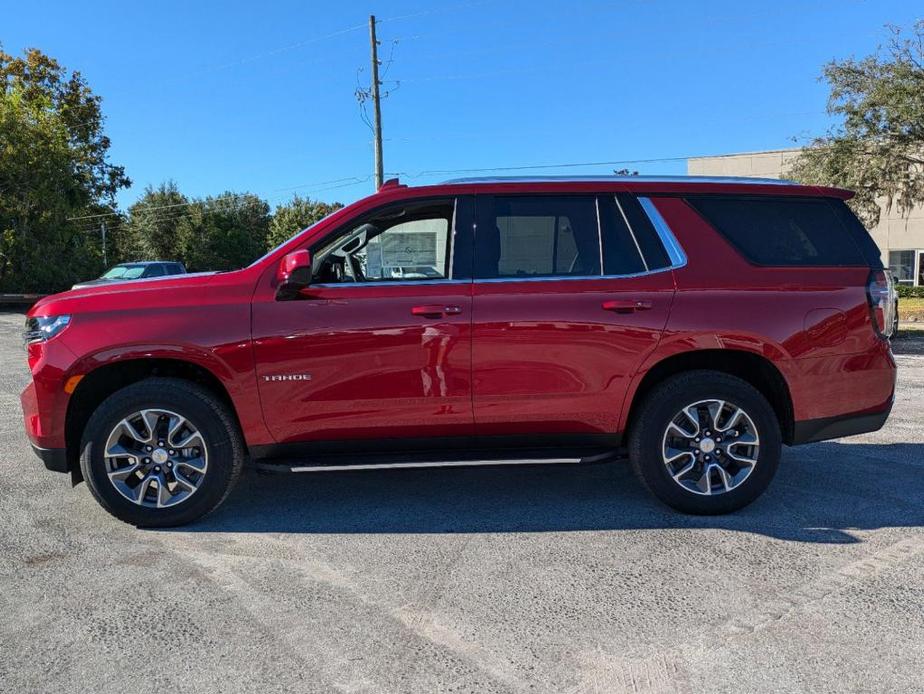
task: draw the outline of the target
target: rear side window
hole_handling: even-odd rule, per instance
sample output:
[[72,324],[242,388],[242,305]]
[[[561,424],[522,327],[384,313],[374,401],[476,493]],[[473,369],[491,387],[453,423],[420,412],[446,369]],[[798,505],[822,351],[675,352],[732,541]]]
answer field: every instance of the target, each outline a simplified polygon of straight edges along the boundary
[[790,198],[719,196],[708,197],[688,197],[688,202],[717,230],[754,264],[769,266],[863,266],[867,264],[853,233],[845,227],[842,217],[829,200],[822,198]]
[[484,196],[477,201],[479,222],[476,233],[475,278],[523,278],[565,276],[600,276],[600,247],[595,200],[594,196]]
[[867,263],[872,269],[884,269],[880,250],[870,234],[850,208],[843,200],[833,199],[828,199],[828,203],[857,244]]

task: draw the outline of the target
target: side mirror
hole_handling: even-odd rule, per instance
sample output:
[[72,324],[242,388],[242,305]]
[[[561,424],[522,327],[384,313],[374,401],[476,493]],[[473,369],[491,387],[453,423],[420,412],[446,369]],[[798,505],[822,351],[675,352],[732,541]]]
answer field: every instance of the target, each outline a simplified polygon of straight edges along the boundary
[[310,252],[304,249],[289,253],[282,258],[276,274],[277,298],[282,299],[291,299],[296,298],[301,290],[309,286],[312,272],[312,264]]

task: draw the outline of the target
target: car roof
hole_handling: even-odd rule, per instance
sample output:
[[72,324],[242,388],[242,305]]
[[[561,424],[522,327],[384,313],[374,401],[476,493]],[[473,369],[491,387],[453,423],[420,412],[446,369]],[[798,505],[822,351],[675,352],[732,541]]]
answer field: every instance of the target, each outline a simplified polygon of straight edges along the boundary
[[[708,176],[597,176],[512,176],[472,177],[451,179],[441,183],[410,188],[407,192],[421,195],[428,194],[510,192],[592,192],[609,191],[642,194],[715,194],[807,196],[846,199],[853,197],[853,192],[839,188],[805,185],[786,179]],[[383,192],[409,188],[396,179],[390,179],[379,190]]]
[[155,264],[182,264],[178,261],[152,260],[154,261],[144,261],[128,262],[120,263],[112,267],[133,266],[147,266]]

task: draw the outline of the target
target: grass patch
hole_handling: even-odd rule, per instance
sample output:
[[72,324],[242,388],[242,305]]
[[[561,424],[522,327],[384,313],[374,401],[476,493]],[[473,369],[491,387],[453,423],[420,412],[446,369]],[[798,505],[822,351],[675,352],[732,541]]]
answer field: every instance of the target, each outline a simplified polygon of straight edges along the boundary
[[919,322],[924,321],[924,298],[899,298],[899,320],[903,321],[907,321],[915,317]]

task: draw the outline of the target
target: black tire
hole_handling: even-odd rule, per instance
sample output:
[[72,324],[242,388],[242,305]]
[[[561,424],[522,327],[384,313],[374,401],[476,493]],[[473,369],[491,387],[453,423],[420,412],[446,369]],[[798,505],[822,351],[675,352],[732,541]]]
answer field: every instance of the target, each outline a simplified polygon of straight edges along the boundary
[[[152,377],[120,389],[103,401],[90,418],[82,437],[80,461],[81,471],[89,489],[101,506],[118,519],[140,527],[170,527],[189,523],[209,513],[224,501],[239,478],[245,459],[244,446],[238,425],[225,404],[209,391],[191,382],[179,379]],[[194,424],[207,443],[209,454],[207,471],[195,493],[176,505],[162,508],[152,508],[133,503],[118,492],[109,479],[103,454],[108,436],[121,420],[141,409],[168,409],[181,415]]]
[[[781,437],[779,421],[772,407],[763,395],[747,382],[723,372],[696,370],[677,375],[656,386],[644,399],[630,424],[628,444],[630,462],[635,473],[649,491],[665,504],[681,512],[700,515],[723,514],[743,508],[763,493],[771,482],[779,465],[781,454]],[[737,486],[721,493],[706,495],[695,493],[674,480],[662,456],[665,432],[673,419],[685,407],[694,402],[712,399],[724,400],[745,410],[758,430],[760,444],[755,464],[749,475]]]

